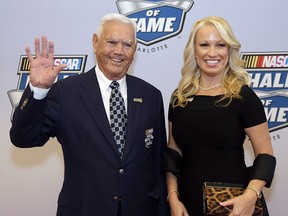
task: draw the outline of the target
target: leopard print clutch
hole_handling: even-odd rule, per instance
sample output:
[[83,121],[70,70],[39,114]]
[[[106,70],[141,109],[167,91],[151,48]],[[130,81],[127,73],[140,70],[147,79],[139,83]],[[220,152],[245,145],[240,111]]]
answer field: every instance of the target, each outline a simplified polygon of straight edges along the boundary
[[[244,193],[245,192],[245,188],[240,184],[218,183],[220,182],[205,182],[203,188],[203,197],[204,215],[209,216],[227,216],[231,213],[232,209],[232,206],[222,207],[219,203],[230,199],[234,197],[236,197]],[[254,216],[262,216],[263,214],[263,207],[260,199],[258,199],[255,205],[255,209],[253,215]]]

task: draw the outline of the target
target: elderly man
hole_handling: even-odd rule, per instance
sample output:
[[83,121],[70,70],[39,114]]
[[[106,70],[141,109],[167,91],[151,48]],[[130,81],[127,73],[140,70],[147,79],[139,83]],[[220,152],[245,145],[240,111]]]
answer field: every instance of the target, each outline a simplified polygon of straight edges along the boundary
[[160,171],[161,156],[166,146],[166,132],[165,128],[162,95],[160,91],[145,81],[127,74],[128,69],[133,60],[136,49],[136,24],[125,16],[118,14],[108,14],[102,18],[99,28],[93,36],[93,45],[97,61],[97,65],[86,73],[70,77],[53,84],[59,72],[67,66],[63,64],[54,66],[54,44],[43,37],[40,44],[40,39],[35,39],[35,58],[31,55],[30,47],[25,49],[31,65],[30,72],[30,82],[21,99],[19,107],[15,110],[10,135],[12,143],[16,146],[24,148],[28,147],[43,146],[50,137],[56,137],[62,147],[65,165],[64,183],[59,196],[57,215],[62,216],[164,216],[168,215],[165,199],[166,191],[165,181]]

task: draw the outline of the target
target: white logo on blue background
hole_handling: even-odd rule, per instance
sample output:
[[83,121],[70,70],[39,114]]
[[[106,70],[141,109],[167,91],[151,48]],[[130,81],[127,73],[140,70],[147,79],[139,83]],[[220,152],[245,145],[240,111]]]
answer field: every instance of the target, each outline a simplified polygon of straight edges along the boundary
[[242,53],[242,59],[244,59],[246,63],[245,67],[251,77],[252,81],[252,88],[261,100],[264,106],[265,113],[267,118],[269,130],[274,131],[288,126],[288,52],[270,52],[268,53]]
[[136,0],[118,0],[116,3],[120,13],[136,21],[137,25],[137,40],[141,43],[145,45],[150,45],[155,43],[177,35],[182,31],[182,29],[186,13],[190,10],[194,3],[193,0],[167,0],[163,1],[155,0],[146,1]]

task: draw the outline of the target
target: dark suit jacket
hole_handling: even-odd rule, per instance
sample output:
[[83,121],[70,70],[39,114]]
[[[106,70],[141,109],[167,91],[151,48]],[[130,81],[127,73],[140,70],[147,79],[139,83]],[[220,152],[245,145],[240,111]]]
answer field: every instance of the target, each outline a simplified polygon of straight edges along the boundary
[[160,172],[161,155],[166,146],[166,132],[165,128],[162,95],[158,89],[140,79],[127,74],[128,124],[127,135],[123,158],[120,159],[105,111],[94,67],[89,72],[59,81],[52,86],[46,98],[42,100],[35,100],[28,85],[21,99],[19,107],[15,111],[10,134],[11,140],[14,145],[20,147],[32,147],[44,145],[50,137],[56,137],[61,145],[63,150],[65,169],[63,186],[59,195],[57,216],[116,216],[119,204],[121,204],[123,216],[168,216],[165,199],[166,193],[164,179]]

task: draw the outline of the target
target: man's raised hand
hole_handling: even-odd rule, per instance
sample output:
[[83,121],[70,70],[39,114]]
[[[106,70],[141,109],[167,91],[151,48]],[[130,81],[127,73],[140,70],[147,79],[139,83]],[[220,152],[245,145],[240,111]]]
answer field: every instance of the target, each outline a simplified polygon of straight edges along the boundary
[[68,65],[64,64],[54,65],[54,44],[51,40],[48,43],[46,35],[41,37],[42,45],[42,51],[41,53],[40,44],[40,40],[39,38],[35,38],[34,42],[35,48],[35,59],[32,55],[31,52],[30,47],[25,47],[26,53],[30,63],[30,80],[31,84],[35,87],[47,89],[51,87],[59,73]]

